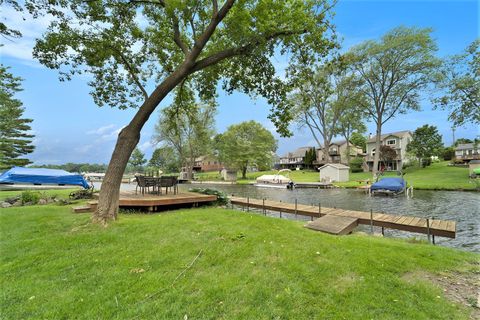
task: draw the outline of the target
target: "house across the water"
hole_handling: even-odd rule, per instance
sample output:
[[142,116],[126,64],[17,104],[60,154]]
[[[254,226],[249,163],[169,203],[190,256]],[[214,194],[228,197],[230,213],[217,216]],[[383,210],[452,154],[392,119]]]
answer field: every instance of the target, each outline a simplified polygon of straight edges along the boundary
[[455,149],[455,162],[460,162],[467,163],[472,160],[480,160],[480,145],[476,145],[473,143],[468,143],[466,144],[459,144]]
[[[386,145],[392,148],[396,151],[396,157],[389,161],[384,162],[379,160],[378,170],[394,171],[401,170],[404,164],[408,163],[408,161],[406,149],[408,144],[412,139],[412,133],[409,131],[398,131],[400,132],[387,133],[381,135],[381,144]],[[368,171],[372,171],[373,167],[375,153],[377,152],[376,147],[376,136],[371,136],[367,141],[367,155],[365,159],[366,164]]]

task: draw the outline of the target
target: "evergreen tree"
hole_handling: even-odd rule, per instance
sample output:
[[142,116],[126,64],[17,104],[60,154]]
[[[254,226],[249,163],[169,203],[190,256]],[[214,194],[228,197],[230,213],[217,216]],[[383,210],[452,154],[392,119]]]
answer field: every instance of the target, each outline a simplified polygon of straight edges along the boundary
[[7,169],[16,166],[24,166],[32,162],[27,159],[19,157],[33,152],[34,148],[32,144],[32,139],[34,135],[28,133],[31,129],[29,124],[34,120],[30,119],[22,118],[24,112],[24,108],[22,102],[14,97],[16,93],[22,90],[20,84],[22,78],[16,77],[9,73],[7,68],[0,64],[0,170]]

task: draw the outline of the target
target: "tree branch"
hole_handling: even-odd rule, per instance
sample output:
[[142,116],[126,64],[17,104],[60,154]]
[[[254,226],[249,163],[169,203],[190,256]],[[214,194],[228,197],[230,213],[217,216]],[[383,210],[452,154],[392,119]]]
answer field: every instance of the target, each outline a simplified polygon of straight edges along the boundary
[[260,38],[250,40],[246,45],[227,49],[213,54],[196,62],[195,63],[191,70],[191,73],[195,72],[217,63],[223,60],[234,56],[238,56],[247,53],[255,48],[256,46],[265,41],[268,41],[277,38],[281,36],[285,36],[298,34],[302,34],[307,32],[307,30],[296,31],[288,30],[278,31],[259,39]]
[[179,27],[179,21],[177,16],[173,15],[172,18],[172,24],[174,32],[174,38],[173,36],[174,41],[177,45],[182,51],[185,55],[188,55],[189,51],[188,47],[185,44],[181,39],[181,37]]

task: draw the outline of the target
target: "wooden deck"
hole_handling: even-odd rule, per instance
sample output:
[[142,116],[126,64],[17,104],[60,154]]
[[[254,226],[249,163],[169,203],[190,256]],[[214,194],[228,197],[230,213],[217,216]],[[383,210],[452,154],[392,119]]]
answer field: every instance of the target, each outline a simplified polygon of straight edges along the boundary
[[143,195],[139,193],[140,194],[135,194],[135,192],[123,192],[120,194],[119,205],[121,207],[156,207],[177,205],[186,204],[190,204],[195,205],[199,203],[212,202],[217,200],[217,197],[214,195],[206,195],[197,193],[189,192],[185,192],[174,194],[172,193],[160,195],[148,194]]
[[[207,195],[190,192],[185,192],[174,194],[172,193],[159,195],[149,194],[141,195],[143,194],[135,194],[135,192],[120,192],[119,207],[128,208],[144,208],[151,212],[156,211],[164,207],[183,205],[190,205],[195,206],[201,203],[206,203],[216,201],[217,197],[214,195]],[[98,201],[90,201],[85,205],[72,208],[73,212],[76,213],[92,212],[96,210]]]
[[422,218],[404,215],[386,214],[373,212],[373,213],[361,211],[322,207],[288,203],[276,201],[236,197],[230,197],[231,204],[266,210],[295,214],[317,218],[327,215],[350,217],[358,219],[358,224],[370,225],[412,232],[452,238],[456,237],[456,222],[448,220],[435,220]]

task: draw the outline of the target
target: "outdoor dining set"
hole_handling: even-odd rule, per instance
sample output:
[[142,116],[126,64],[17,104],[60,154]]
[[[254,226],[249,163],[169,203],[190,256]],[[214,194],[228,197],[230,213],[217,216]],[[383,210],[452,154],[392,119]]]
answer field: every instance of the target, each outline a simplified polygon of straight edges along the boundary
[[165,188],[165,194],[168,194],[169,189],[174,192],[172,193],[177,195],[178,189],[178,181],[177,177],[169,176],[156,177],[150,176],[137,175],[136,178],[137,185],[135,191],[136,195],[139,188],[141,194],[150,193],[158,194],[162,194],[162,188]]

